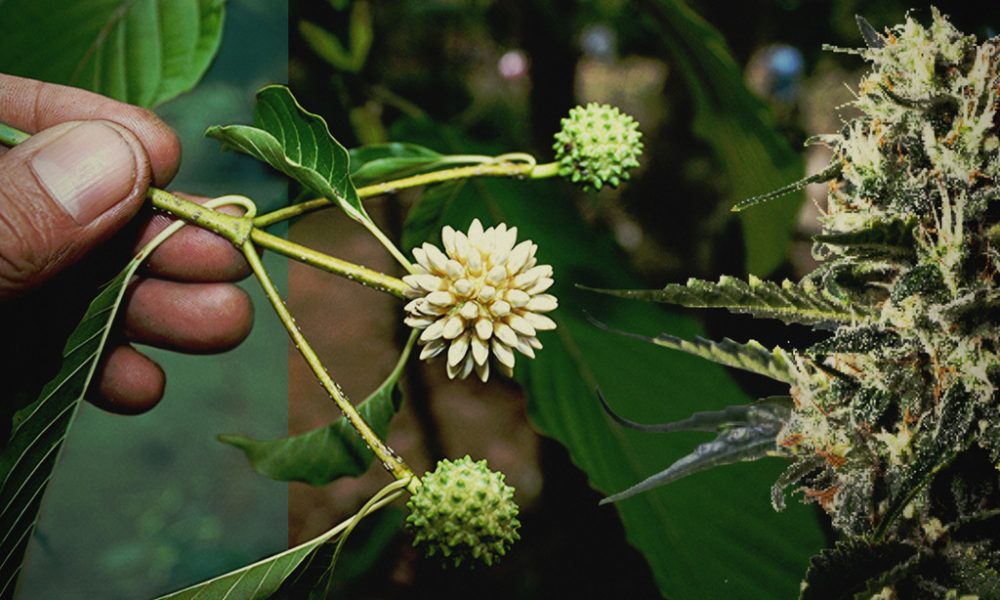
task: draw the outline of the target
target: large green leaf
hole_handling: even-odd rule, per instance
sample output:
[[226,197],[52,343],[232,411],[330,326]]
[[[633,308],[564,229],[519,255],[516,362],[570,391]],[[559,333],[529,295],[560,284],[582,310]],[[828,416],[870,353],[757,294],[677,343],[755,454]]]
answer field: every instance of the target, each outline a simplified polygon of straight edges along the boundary
[[[373,458],[371,451],[345,418],[342,417],[333,423],[306,433],[274,440],[258,440],[236,435],[221,435],[219,440],[242,450],[255,470],[269,478],[281,481],[299,481],[314,485],[324,485],[340,477],[360,475],[368,469]],[[397,385],[416,337],[415,332],[411,337],[392,372],[372,394],[357,406],[358,411],[380,438],[385,438],[391,421],[400,407],[402,398]]]
[[351,176],[354,183],[358,186],[409,176],[432,169],[439,165],[452,164],[444,155],[419,145],[393,142],[362,146],[350,150],[351,162],[353,166]]
[[[731,186],[732,202],[780,188],[802,177],[802,163],[796,154],[774,129],[766,105],[749,91],[743,81],[741,70],[729,52],[721,34],[680,0],[651,0],[660,35],[693,97],[695,112],[692,128],[695,134],[711,146]],[[789,198],[740,213],[746,249],[746,265],[748,272],[762,276],[771,272],[785,260],[800,202]]]
[[316,194],[334,201],[352,218],[370,228],[375,227],[365,210],[350,177],[350,154],[330,133],[326,123],[322,118],[303,109],[286,86],[272,85],[259,90],[254,111],[255,127],[240,125],[210,127],[205,134],[221,141],[228,146],[255,157],[291,177]]
[[[403,242],[409,247],[425,239],[437,243],[440,227],[446,224],[465,230],[474,216],[488,223],[504,222],[519,229],[519,238],[537,242],[539,262],[553,265],[561,309],[552,314],[559,329],[539,335],[545,346],[534,360],[521,361],[515,370],[528,393],[530,414],[535,426],[567,447],[574,462],[588,475],[591,485],[606,495],[625,489],[677,460],[706,437],[697,433],[653,434],[626,430],[615,424],[603,413],[594,392],[598,385],[621,414],[642,421],[661,421],[748,402],[722,368],[696,358],[662,351],[652,345],[603,331],[587,321],[581,308],[623,330],[653,334],[665,331],[691,339],[702,332],[693,319],[661,310],[658,306],[612,299],[576,288],[574,282],[603,287],[635,287],[638,283],[621,261],[611,239],[588,228],[550,182],[478,181],[429,189],[408,216]],[[774,459],[704,472],[617,504],[628,538],[645,556],[664,595],[677,598],[759,598],[794,597],[810,556],[823,545],[823,537],[810,511],[799,504],[779,514],[771,510],[768,491],[783,465]]]
[[12,598],[26,548],[37,519],[39,506],[74,416],[89,387],[129,282],[141,264],[157,246],[169,237],[182,223],[177,223],[166,230],[149,244],[114,278],[104,286],[89,306],[80,323],[70,335],[63,349],[63,361],[57,375],[44,386],[36,400],[15,414],[9,441],[0,455],[0,575],[0,598]]
[[224,0],[89,0],[85,2],[64,0],[7,0],[0,3],[0,21],[3,31],[0,41],[0,72],[85,88],[130,103],[148,107],[157,105],[190,89],[201,79],[218,49],[222,32]]

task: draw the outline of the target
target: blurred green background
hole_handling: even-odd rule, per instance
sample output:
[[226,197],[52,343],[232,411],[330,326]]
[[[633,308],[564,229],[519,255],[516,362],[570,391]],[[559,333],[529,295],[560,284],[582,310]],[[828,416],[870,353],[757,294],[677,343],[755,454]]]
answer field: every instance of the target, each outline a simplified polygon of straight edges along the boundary
[[[135,599],[152,597],[242,565],[286,547],[287,487],[262,479],[247,468],[241,454],[215,440],[217,433],[239,431],[267,437],[284,435],[287,427],[287,357],[284,332],[252,279],[243,286],[253,295],[257,312],[253,335],[237,350],[213,357],[185,356],[148,348],[149,354],[165,368],[168,382],[165,398],[151,413],[135,417],[116,416],[84,404],[70,433],[62,459],[47,492],[21,584],[20,597],[28,599]],[[183,143],[183,166],[170,188],[208,196],[239,192],[253,198],[262,209],[285,203],[286,182],[248,157],[221,151],[217,143],[201,136],[212,123],[250,122],[254,92],[264,84],[287,80],[287,9],[285,3],[268,0],[231,0],[228,7],[220,53],[198,88],[156,109],[179,134]],[[269,257],[266,263],[273,278],[284,288],[287,269],[284,261]]]

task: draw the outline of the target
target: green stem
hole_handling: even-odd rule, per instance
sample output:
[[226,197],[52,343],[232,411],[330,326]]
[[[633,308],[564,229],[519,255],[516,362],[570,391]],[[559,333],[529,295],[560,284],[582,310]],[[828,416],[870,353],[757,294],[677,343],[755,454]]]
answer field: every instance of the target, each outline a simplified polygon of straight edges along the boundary
[[391,294],[400,298],[405,298],[405,292],[408,286],[401,280],[368,268],[335,258],[310,248],[298,244],[255,228],[250,235],[250,239],[257,245],[302,263],[358,282],[369,287]]
[[31,136],[26,133],[0,122],[0,144],[10,147],[15,146],[27,140]]
[[160,189],[150,187],[147,193],[147,197],[153,206],[181,219],[213,232],[227,239],[237,248],[241,248],[250,237],[253,226],[251,207],[252,203],[243,205],[248,209],[248,213],[240,217],[229,215],[179,197]]
[[[524,163],[500,162],[478,164],[436,171],[358,188],[358,196],[362,199],[396,192],[400,190],[449,181],[477,177],[525,177],[535,179],[552,177],[558,174],[559,163],[551,163],[536,165]],[[277,223],[335,205],[332,201],[326,198],[316,198],[267,213],[254,219],[254,226],[264,228]]]
[[413,493],[420,485],[413,472],[397,454],[375,434],[354,407],[339,386],[331,377],[295,322],[290,312],[269,277],[252,242],[246,241],[242,247],[243,253],[253,272],[259,281],[267,297],[293,342],[321,385],[345,416],[351,425],[387,470],[398,480],[413,478],[407,488]]

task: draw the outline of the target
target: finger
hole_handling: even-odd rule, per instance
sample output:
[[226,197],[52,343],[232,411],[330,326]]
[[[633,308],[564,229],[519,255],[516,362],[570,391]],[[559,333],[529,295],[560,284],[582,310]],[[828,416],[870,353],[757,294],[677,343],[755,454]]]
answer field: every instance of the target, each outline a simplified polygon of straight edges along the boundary
[[85,90],[0,74],[0,121],[33,134],[63,122],[100,119],[114,122],[131,131],[139,139],[150,161],[155,185],[163,187],[172,179],[178,168],[180,157],[180,142],[172,130],[151,111],[119,102]]
[[92,399],[94,404],[108,411],[123,414],[137,414],[147,411],[156,405],[162,397],[165,385],[165,375],[159,365],[129,345],[121,345],[111,350],[103,360],[97,373],[98,383],[98,396]]
[[196,353],[210,353],[228,350],[239,344],[251,331],[253,320],[253,308],[247,293],[234,285],[221,283],[179,283],[156,279],[141,280],[131,289],[125,310],[124,326],[125,336],[134,341],[167,349]]
[[[249,275],[250,269],[242,254],[227,240],[216,234],[198,227],[190,226],[181,229],[160,246],[150,257],[144,266],[144,273],[155,277],[189,282],[238,281]],[[149,242],[175,219],[157,211],[142,230],[136,250]],[[217,210],[234,215],[240,215],[244,210],[238,207],[226,206]],[[205,198],[184,196],[193,201],[203,203]]]
[[150,180],[149,158],[136,136],[126,128],[109,121],[67,122],[47,129],[0,157],[0,299],[11,297],[36,286],[71,264],[123,226],[139,209]]

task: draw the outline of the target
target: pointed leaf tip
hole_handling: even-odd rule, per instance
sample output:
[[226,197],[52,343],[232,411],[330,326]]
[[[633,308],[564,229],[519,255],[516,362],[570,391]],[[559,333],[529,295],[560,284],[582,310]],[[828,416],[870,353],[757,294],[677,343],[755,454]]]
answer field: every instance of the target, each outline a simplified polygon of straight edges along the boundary
[[885,47],[886,41],[884,37],[876,31],[874,27],[861,15],[854,15],[860,32],[867,46],[871,49],[879,49]]

